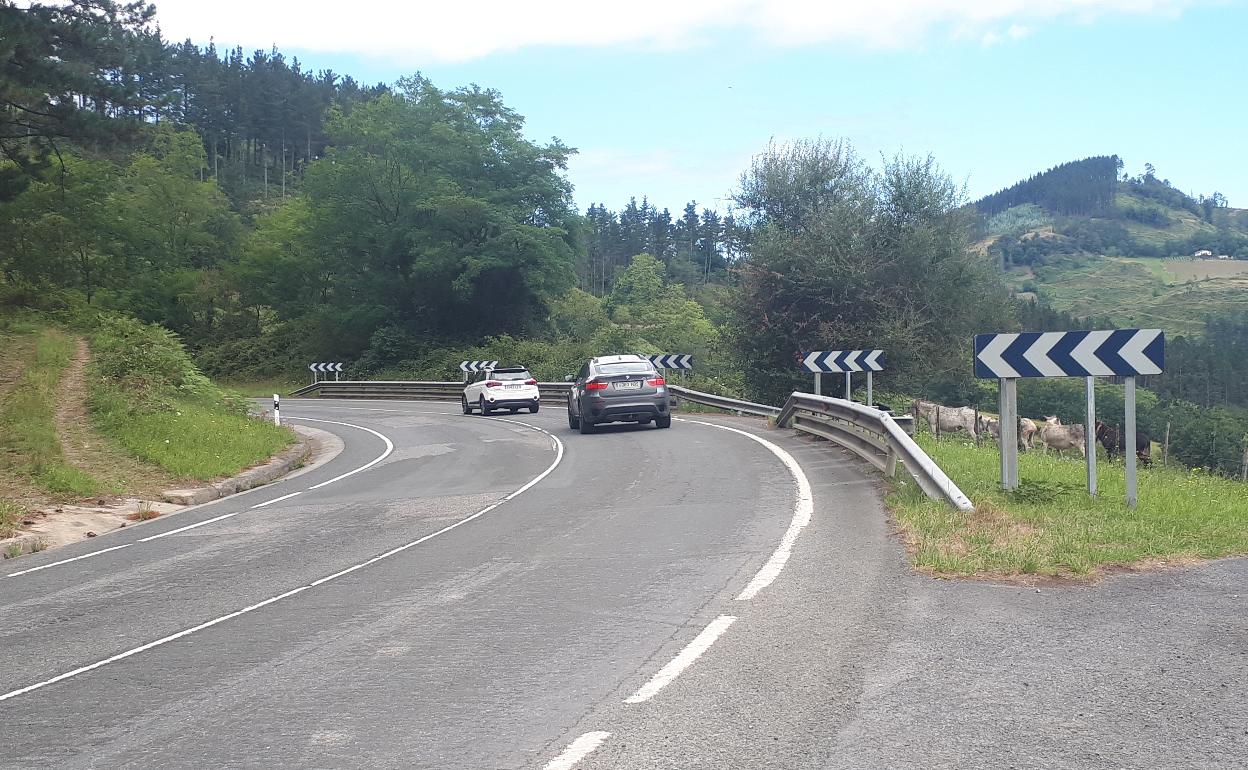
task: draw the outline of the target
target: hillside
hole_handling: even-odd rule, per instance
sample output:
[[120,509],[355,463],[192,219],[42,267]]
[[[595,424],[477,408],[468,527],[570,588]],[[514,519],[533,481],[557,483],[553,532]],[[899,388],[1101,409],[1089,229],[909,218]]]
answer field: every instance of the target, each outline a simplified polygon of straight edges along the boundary
[[[1023,299],[1035,298],[1055,309],[1080,317],[1095,316],[1116,324],[1158,326],[1173,334],[1200,333],[1208,316],[1242,312],[1248,293],[1248,209],[1231,208],[1220,194],[1193,198],[1156,176],[1150,165],[1145,176],[1110,178],[1106,157],[1073,162],[1033,177],[974,204],[980,216],[981,237],[974,248],[999,260],[1011,288]],[[1195,258],[1201,251],[1209,251],[1212,258]]]

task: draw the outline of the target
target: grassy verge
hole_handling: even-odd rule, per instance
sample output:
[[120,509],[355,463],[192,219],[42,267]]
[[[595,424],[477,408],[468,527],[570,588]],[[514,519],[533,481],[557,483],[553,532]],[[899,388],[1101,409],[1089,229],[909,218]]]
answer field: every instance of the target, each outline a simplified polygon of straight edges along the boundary
[[0,500],[0,539],[8,538],[18,534],[22,518],[26,512],[19,504],[6,500]]
[[218,379],[217,382],[224,388],[250,398],[271,398],[274,393],[283,396],[309,383],[310,379],[271,378],[257,380],[237,381],[226,379]]
[[101,317],[91,341],[94,358],[91,368],[90,406],[93,422],[102,433],[121,444],[129,452],[178,476],[204,480],[232,474],[269,458],[294,440],[291,430],[247,417],[245,401],[216,387],[196,369],[175,337],[165,330],[122,317]]
[[1122,464],[1098,463],[1099,498],[1088,498],[1083,461],[1032,452],[1020,456],[1020,491],[1009,495],[1000,490],[997,449],[951,439],[938,442],[928,435],[920,435],[918,442],[977,505],[975,511],[966,514],[928,499],[911,484],[902,485],[890,498],[890,504],[910,546],[916,566],[943,575],[1022,575],[1091,576],[1104,567],[1207,559],[1248,553],[1248,491],[1243,484],[1194,471],[1157,468],[1139,470],[1139,505],[1134,511],[1124,506],[1125,486]]
[[32,350],[23,372],[0,407],[0,462],[19,475],[30,479],[37,487],[52,494],[83,496],[93,494],[101,487],[98,481],[65,461],[55,422],[58,384],[74,353],[74,340],[57,329],[45,328],[35,332]]

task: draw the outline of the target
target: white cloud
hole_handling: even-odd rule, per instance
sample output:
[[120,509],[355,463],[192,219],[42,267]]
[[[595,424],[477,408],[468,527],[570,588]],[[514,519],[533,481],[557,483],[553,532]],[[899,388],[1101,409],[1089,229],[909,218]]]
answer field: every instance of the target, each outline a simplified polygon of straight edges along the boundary
[[160,0],[157,18],[167,38],[205,43],[212,37],[227,45],[240,44],[249,49],[270,47],[380,56],[405,64],[465,61],[529,47],[595,47],[624,45],[649,48],[697,46],[716,30],[746,31],[762,41],[780,46],[843,43],[872,48],[893,48],[920,43],[934,35],[995,41],[1021,37],[1037,25],[1062,19],[1086,22],[1113,15],[1175,15],[1199,0],[833,0],[638,0],[625,4],[561,0],[462,0],[455,2],[360,0],[347,4],[325,0]]

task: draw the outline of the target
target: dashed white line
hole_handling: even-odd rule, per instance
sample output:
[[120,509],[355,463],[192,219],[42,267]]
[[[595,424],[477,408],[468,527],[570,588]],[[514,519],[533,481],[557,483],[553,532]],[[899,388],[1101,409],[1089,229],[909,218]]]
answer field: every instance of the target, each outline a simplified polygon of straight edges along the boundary
[[92,552],[75,557],[7,574],[3,577],[14,577],[43,570],[88,558],[105,553],[118,550],[132,546],[133,542],[121,545],[112,547]]
[[611,733],[604,731],[594,731],[583,734],[566,747],[562,753],[545,765],[544,770],[569,770],[600,746],[610,737]]
[[737,617],[724,615],[715,619],[674,658],[666,665],[649,681],[635,693],[624,701],[628,704],[640,703],[650,699],[679,676],[686,669],[691,665],[736,621]]
[[[348,568],[230,613],[109,657],[58,675],[49,679],[0,695],[0,702],[16,697],[125,659],[280,601],[356,571],[409,549],[470,522],[498,507],[499,502],[437,531]],[[516,422],[544,433],[552,439],[556,450],[556,457],[549,467],[518,490],[525,491],[551,474],[561,462],[564,455],[564,445],[557,436],[535,426]],[[517,492],[506,498],[511,499]]]
[[[79,556],[7,574],[3,578],[12,578],[81,560],[129,547],[137,543],[144,543],[197,528],[239,515],[242,511],[237,511],[139,539],[132,543],[125,544],[90,552]],[[343,422],[292,416],[288,418],[316,422],[322,422],[360,429],[373,434],[382,439],[386,447],[383,453],[368,463],[364,465],[307,489],[284,495],[250,507],[253,510],[292,498],[305,492],[320,488],[365,470],[386,459],[394,451],[394,445],[390,439],[377,431],[361,426]]]
[[773,443],[746,431],[713,423],[695,420],[685,421],[729,431],[742,435],[764,446],[782,461],[796,482],[798,491],[793,518],[777,549],[736,599],[740,601],[750,600],[760,591],[768,586],[778,577],[790,557],[794,545],[801,532],[810,522],[813,511],[813,498],[809,480],[796,460],[785,450]]

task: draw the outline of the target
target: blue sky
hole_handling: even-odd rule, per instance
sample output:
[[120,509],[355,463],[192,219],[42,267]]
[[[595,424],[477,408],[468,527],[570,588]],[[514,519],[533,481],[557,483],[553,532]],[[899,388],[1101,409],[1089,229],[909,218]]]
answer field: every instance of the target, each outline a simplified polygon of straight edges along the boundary
[[273,3],[273,19],[229,13],[229,0],[200,17],[192,0],[164,0],[157,14],[168,37],[258,47],[274,45],[312,69],[329,68],[368,83],[389,82],[419,69],[443,89],[471,83],[500,90],[507,104],[526,117],[530,139],[557,137],[580,150],[569,172],[579,207],[598,201],[617,211],[633,195],[677,211],[689,200],[723,210],[741,172],[768,142],[814,137],[845,138],[870,162],[895,153],[930,154],[974,199],[1055,164],[1091,155],[1117,153],[1134,175],[1149,161],[1180,188],[1193,193],[1223,192],[1234,206],[1248,207],[1248,45],[1248,7],[1243,3],[1205,3],[1180,0],[893,0],[890,5],[853,2],[811,10],[795,0],[736,0],[601,7],[575,3],[503,3],[497,23],[480,25],[488,0],[451,8],[362,0],[352,5],[354,21],[335,20],[341,5]]

